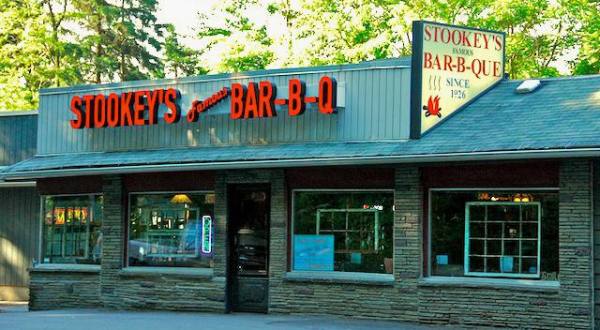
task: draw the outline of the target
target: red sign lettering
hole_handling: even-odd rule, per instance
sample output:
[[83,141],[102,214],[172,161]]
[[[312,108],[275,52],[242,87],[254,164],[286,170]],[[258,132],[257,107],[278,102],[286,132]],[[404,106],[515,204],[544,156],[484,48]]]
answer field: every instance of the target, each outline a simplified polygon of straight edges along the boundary
[[319,86],[318,107],[320,112],[326,114],[330,114],[335,112],[337,103],[337,85],[336,81],[332,77],[325,76],[320,79]]
[[181,96],[179,91],[175,89],[168,89],[165,93],[165,102],[166,107],[171,111],[164,114],[164,118],[165,122],[169,124],[175,123],[179,121],[181,113],[180,109],[179,102]]
[[454,46],[470,47],[482,49],[493,49],[497,51],[501,50],[503,46],[503,38],[497,34],[490,33],[483,31],[476,31],[460,30],[453,27],[446,27],[430,25],[425,25],[424,30],[424,39],[427,41],[431,41],[446,44],[450,44]]
[[290,116],[295,116],[303,114],[305,110],[306,105],[304,99],[306,89],[305,84],[298,79],[292,79],[289,81],[288,104],[288,112]]
[[238,83],[233,83],[231,86],[231,108],[230,115],[231,119],[238,119],[242,116],[244,111],[244,107],[245,87]]
[[271,83],[267,81],[259,82],[259,108],[258,106],[259,113],[259,117],[272,117],[276,115],[274,101],[276,93],[276,89]]
[[217,104],[229,95],[229,89],[225,87],[210,97],[203,101],[197,100],[193,101],[192,105],[187,114],[187,118],[188,122],[197,122],[199,118],[199,114],[209,109]]
[[[288,116],[298,116],[305,112],[307,104],[315,103],[320,113],[331,114],[336,112],[337,102],[337,87],[335,79],[325,76],[320,79],[318,87],[318,96],[306,96],[306,86],[300,79],[290,79],[288,86],[288,99],[277,98],[277,88],[270,81],[250,82],[245,86],[239,83],[232,83],[230,88],[224,87],[204,100],[194,100],[187,112],[186,117],[188,122],[197,122],[201,114],[219,103],[226,98],[230,96],[230,119],[247,119],[273,117],[277,116],[276,106],[288,106]],[[71,101],[70,110],[76,117],[69,122],[72,129],[157,125],[159,108],[162,104],[166,109],[163,118],[167,124],[178,123],[181,117],[180,92],[175,89],[157,89],[152,91],[146,90],[131,92],[116,93],[92,95],[74,96]]]
[[164,90],[126,92],[119,94],[111,93],[107,96],[100,94],[94,95],[74,96],[71,101],[71,111],[75,114],[75,119],[70,120],[71,127],[75,129],[111,127],[134,126],[153,125],[158,123],[157,119],[159,106],[163,104],[167,107],[168,111],[164,116],[167,123],[173,123],[178,121],[180,116],[179,100],[180,96],[179,91],[172,89]]

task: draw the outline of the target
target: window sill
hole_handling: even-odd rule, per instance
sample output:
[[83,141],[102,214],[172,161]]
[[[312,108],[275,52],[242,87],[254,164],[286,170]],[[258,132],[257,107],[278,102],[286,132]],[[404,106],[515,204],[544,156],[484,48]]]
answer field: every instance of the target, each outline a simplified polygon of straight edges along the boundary
[[285,274],[285,280],[292,282],[326,283],[340,283],[364,285],[385,286],[394,286],[394,276],[390,274],[361,273],[353,272],[335,272],[293,271]]
[[558,292],[560,288],[560,281],[517,279],[489,278],[450,277],[434,276],[432,277],[427,277],[420,279],[418,285],[422,287],[453,287],[476,288],[510,289],[515,289],[521,291],[527,291]]
[[80,264],[38,264],[29,269],[32,272],[60,272],[83,273],[99,273],[101,268],[100,265]]
[[206,268],[162,267],[128,267],[122,269],[118,275],[125,276],[151,276],[174,275],[178,276],[191,277],[211,279],[214,272],[212,268]]

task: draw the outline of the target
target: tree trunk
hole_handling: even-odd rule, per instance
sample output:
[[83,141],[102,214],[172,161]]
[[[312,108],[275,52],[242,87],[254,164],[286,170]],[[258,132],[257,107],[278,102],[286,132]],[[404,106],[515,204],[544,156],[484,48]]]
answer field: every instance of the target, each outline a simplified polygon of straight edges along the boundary
[[99,41],[97,45],[95,63],[96,61],[95,70],[95,83],[101,83],[101,81],[102,75],[100,62],[97,60],[100,59],[103,55],[102,40],[103,30],[102,32],[101,18],[102,17],[98,16],[96,26],[96,32],[99,38]]
[[[126,36],[125,34],[125,30],[123,29],[121,38],[120,51],[120,77],[121,81],[125,81],[126,79],[125,55],[125,50],[124,52]],[[125,0],[121,0],[121,20],[122,28],[124,25],[125,17]]]

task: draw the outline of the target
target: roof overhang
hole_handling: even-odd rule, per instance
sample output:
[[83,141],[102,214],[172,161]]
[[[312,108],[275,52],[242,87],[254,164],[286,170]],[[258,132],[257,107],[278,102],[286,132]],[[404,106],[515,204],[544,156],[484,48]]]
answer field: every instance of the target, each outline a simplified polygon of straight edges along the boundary
[[47,170],[19,171],[5,173],[3,178],[7,181],[18,181],[44,178],[95,175],[124,174],[159,172],[178,172],[187,171],[210,170],[258,169],[275,168],[330,166],[386,165],[397,164],[421,163],[425,164],[455,162],[528,160],[543,159],[586,158],[600,157],[600,148],[579,148],[574,149],[515,150],[511,151],[490,151],[463,153],[415,154],[380,156],[346,157],[332,157],[285,159],[225,161],[176,163],[159,164],[110,166],[48,169]]

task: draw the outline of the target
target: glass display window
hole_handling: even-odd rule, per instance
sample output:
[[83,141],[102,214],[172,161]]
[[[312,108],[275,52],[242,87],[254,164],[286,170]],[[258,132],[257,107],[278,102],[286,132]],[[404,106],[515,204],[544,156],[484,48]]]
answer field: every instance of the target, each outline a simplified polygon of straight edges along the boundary
[[447,190],[437,189],[430,192],[429,261],[429,273],[433,276],[455,276],[522,278],[552,280],[557,280],[559,275],[558,250],[558,192],[537,190],[526,191],[496,190],[487,191],[477,190]]
[[102,248],[102,234],[101,229],[103,214],[103,199],[101,195],[73,195],[71,196],[43,196],[42,255],[42,263],[83,264],[99,264],[101,260]]
[[130,195],[128,262],[129,266],[213,267],[212,259],[214,244],[213,236],[214,232],[213,218],[214,210],[214,192],[178,192],[176,193],[164,193],[148,194],[138,193]]
[[293,238],[292,269],[296,271],[329,271],[379,273],[392,273],[393,267],[392,257],[393,253],[393,191],[316,191],[300,190],[293,193]]

